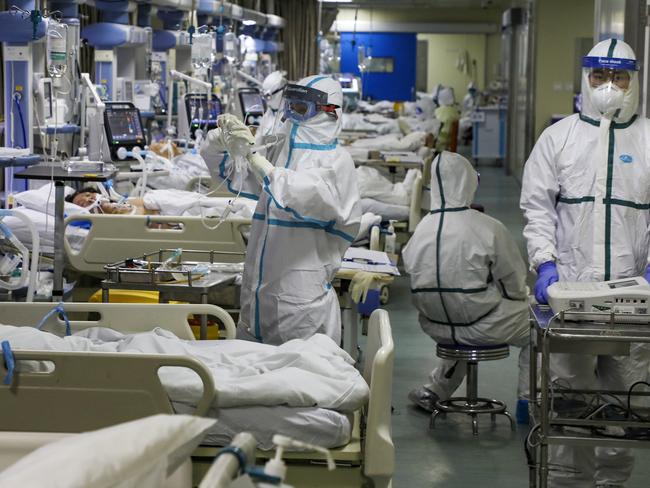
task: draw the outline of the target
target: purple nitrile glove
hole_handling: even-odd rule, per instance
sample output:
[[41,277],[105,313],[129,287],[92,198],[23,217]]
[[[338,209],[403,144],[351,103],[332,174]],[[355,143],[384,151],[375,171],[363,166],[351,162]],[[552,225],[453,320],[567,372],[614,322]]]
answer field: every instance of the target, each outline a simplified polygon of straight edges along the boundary
[[646,269],[645,275],[645,279],[650,283],[650,265],[648,265]]
[[551,260],[540,265],[537,269],[538,277],[534,287],[534,292],[536,300],[541,304],[548,304],[548,299],[547,288],[553,283],[557,282],[559,279],[556,263]]

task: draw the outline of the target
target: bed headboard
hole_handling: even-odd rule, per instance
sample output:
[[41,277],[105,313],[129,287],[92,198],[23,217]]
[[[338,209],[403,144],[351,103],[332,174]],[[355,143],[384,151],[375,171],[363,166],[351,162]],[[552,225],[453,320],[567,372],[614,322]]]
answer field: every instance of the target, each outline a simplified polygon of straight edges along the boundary
[[[218,255],[219,262],[243,262],[245,258],[246,245],[243,234],[252,222],[247,219],[228,219],[212,231],[204,226],[201,217],[192,217],[129,215],[71,215],[65,221],[66,226],[77,221],[89,221],[92,225],[80,249],[73,248],[68,239],[63,239],[67,259],[74,268],[83,273],[105,276],[104,265],[113,263],[129,258],[135,258],[147,253],[165,249],[179,248],[210,251],[224,251],[230,254]],[[151,228],[151,224],[174,225],[181,228]]]
[[[235,324],[231,316],[223,309],[214,305],[188,304],[158,304],[84,303],[66,302],[62,304],[65,311],[71,315],[70,320],[72,332],[94,327],[107,327],[125,333],[136,333],[149,331],[156,327],[160,327],[172,332],[181,339],[193,340],[194,336],[188,322],[189,315],[207,315],[219,319],[225,328],[225,338],[234,339],[236,332]],[[35,327],[57,305],[52,303],[7,303],[0,303],[0,324]],[[52,314],[41,329],[61,336],[65,333],[65,321],[57,314]],[[81,320],[77,318],[79,314],[92,314],[93,319],[89,320],[85,317]]]
[[394,445],[392,439],[392,424],[391,417],[394,347],[390,322],[388,312],[379,308],[373,312],[369,320],[363,375],[370,386],[370,397],[366,414],[366,434],[365,441],[364,474],[375,482],[375,486],[389,486],[395,469],[395,462]]
[[[161,367],[174,366],[190,368],[198,374],[203,383],[203,395],[194,414],[204,416],[214,401],[216,394],[212,375],[203,364],[192,358],[177,356],[140,354],[84,352],[26,351],[15,350],[14,355],[18,368],[22,361],[47,361],[53,365],[48,372],[15,372],[10,385],[0,384],[0,403],[2,410],[0,417],[0,430],[15,431],[68,432],[74,433],[101,428],[159,413],[175,413],[157,374]],[[0,361],[0,375],[6,375],[4,361]]]

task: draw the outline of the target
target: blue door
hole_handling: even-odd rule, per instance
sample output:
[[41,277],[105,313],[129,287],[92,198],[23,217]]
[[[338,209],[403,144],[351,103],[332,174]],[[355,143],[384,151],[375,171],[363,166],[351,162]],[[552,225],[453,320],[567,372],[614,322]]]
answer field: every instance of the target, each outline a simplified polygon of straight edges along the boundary
[[343,32],[341,36],[341,72],[360,75],[358,64],[358,47],[370,48],[374,66],[370,72],[365,73],[362,78],[363,84],[363,97],[379,100],[406,101],[415,99],[416,67],[416,54],[417,42],[415,33],[359,33]]

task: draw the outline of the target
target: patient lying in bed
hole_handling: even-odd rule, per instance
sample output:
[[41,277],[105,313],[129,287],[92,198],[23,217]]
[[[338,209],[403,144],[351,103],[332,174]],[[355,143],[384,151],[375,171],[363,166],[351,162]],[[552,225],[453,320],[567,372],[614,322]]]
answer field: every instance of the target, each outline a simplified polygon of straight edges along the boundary
[[[279,433],[330,448],[348,443],[351,435],[351,414],[367,403],[369,394],[368,385],[354,366],[354,360],[325,335],[317,334],[306,340],[298,339],[276,346],[237,340],[205,341],[181,340],[169,331],[157,328],[149,332],[126,335],[108,328],[91,328],[64,338],[30,327],[16,327],[0,324],[0,341],[8,341],[13,350],[44,350],[48,351],[134,353],[190,356],[201,362],[212,373],[217,394],[209,416],[220,419],[208,436],[208,441],[215,445],[226,445],[235,434],[241,431],[251,431],[264,449],[272,449],[272,435]],[[159,370],[159,376],[175,408],[178,413],[191,413],[203,393],[202,382],[196,374],[184,368],[164,367]],[[33,369],[36,365],[28,364]]]
[[158,190],[152,190],[146,193],[143,198],[128,198],[122,203],[113,202],[104,197],[94,188],[88,186],[66,197],[66,201],[87,209],[93,213],[116,214],[163,215],[217,217],[224,215],[227,206],[229,210],[229,216],[247,219],[252,219],[256,204],[255,201],[242,197],[236,199],[225,197],[209,197],[193,192],[174,189]]

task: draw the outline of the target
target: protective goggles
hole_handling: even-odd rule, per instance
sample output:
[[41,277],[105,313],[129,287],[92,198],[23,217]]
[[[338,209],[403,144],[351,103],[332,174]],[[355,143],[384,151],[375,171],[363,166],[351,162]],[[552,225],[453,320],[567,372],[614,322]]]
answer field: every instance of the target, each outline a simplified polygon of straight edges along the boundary
[[263,97],[268,101],[271,100],[272,97],[278,93],[284,90],[286,86],[286,84],[285,84],[273,91],[267,91],[263,93]]
[[300,85],[288,84],[284,91],[284,104],[283,109],[284,117],[299,122],[303,122],[312,118],[320,112],[324,112],[332,115],[337,119],[336,110],[339,106],[327,103],[327,93],[313,88]]

